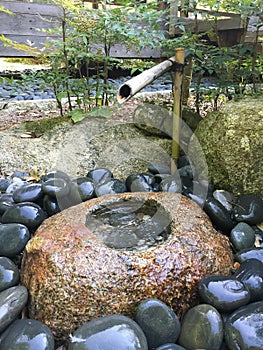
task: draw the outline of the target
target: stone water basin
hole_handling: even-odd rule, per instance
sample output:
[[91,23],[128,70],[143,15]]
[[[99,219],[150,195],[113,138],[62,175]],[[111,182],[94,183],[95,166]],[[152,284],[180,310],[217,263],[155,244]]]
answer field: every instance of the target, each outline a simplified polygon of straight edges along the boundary
[[127,193],[105,196],[93,199],[70,208],[44,221],[26,247],[22,263],[21,274],[22,284],[28,288],[30,296],[28,309],[30,317],[45,323],[51,329],[58,340],[64,340],[79,326],[95,317],[117,314],[133,317],[136,308],[141,301],[150,298],[160,299],[174,310],[180,318],[188,309],[198,303],[197,282],[204,276],[214,274],[229,274],[233,262],[231,249],[228,238],[215,230],[207,216],[196,203],[179,193]]

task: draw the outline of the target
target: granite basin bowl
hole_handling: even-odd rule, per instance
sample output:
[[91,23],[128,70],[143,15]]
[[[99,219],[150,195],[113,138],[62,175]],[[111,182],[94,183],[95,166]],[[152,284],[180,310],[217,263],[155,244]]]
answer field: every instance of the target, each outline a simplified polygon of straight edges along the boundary
[[171,307],[180,318],[191,307],[198,303],[197,283],[204,275],[219,274],[229,274],[233,262],[231,249],[228,238],[215,230],[208,217],[196,203],[178,193],[150,193],[127,193],[112,195],[107,195],[87,201],[56,214],[43,222],[27,245],[23,257],[21,271],[21,283],[29,289],[30,301],[28,307],[29,316],[44,323],[51,328],[57,340],[64,340],[78,327],[92,318],[114,314],[120,314],[133,317],[135,309],[140,302],[149,298],[157,298]]

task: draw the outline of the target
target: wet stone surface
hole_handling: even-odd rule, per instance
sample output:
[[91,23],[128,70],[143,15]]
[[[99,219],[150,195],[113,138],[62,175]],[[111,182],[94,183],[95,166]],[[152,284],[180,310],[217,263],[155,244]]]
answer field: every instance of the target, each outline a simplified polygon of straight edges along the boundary
[[235,214],[234,213],[235,219],[239,222],[245,222],[251,225],[255,225],[260,223],[263,222],[263,199],[255,195],[249,194],[243,194],[238,197],[234,210]]
[[248,259],[243,262],[233,275],[234,277],[244,283],[250,292],[250,301],[258,301],[263,300],[263,263],[260,261],[256,259]]
[[5,211],[2,217],[2,221],[4,224],[11,223],[19,223],[24,225],[30,230],[35,230],[47,217],[46,213],[43,210],[40,206],[34,203],[28,202],[24,202],[22,203],[18,203],[13,205]]
[[155,349],[158,350],[186,350],[185,348],[179,345],[173,343],[170,343],[162,345]]
[[[132,317],[139,302],[153,297],[162,301],[180,317],[185,311],[198,302],[196,283],[202,276],[217,273],[228,274],[233,263],[231,250],[228,240],[225,236],[214,230],[210,222],[198,205],[181,194],[164,192],[150,193],[141,192],[107,195],[87,201],[63,211],[49,218],[39,227],[34,236],[27,245],[23,258],[21,270],[22,283],[29,288],[31,298],[29,306],[29,316],[45,323],[51,328],[57,340],[62,340],[85,322],[93,318],[114,314],[121,314]],[[109,241],[110,247],[96,232],[103,226],[102,232],[108,227],[112,229],[113,236],[119,224],[121,228],[136,229],[136,234],[131,243],[125,234],[123,242],[117,234],[117,239]],[[145,244],[139,247],[141,235],[149,234],[149,242],[156,241],[152,246]],[[90,221],[99,211],[100,216],[92,229]],[[162,241],[155,239],[163,232]],[[168,232],[163,231],[164,227],[169,228]],[[132,249],[135,243],[138,249]],[[131,203],[132,210],[128,207]]]
[[255,242],[255,232],[251,226],[244,222],[240,222],[231,230],[230,237],[231,242],[233,246],[236,251],[239,251],[243,249],[248,249],[253,247]]
[[[171,176],[166,167],[155,165],[149,166],[147,171],[132,174],[123,181],[129,190],[136,188],[145,193],[120,194],[121,202],[114,202],[112,195],[96,198],[95,188],[105,185],[103,191],[111,194],[111,183],[119,183],[107,168],[97,169],[73,180],[65,173],[58,170],[47,173],[34,185],[23,180],[31,175],[26,172],[15,171],[8,181],[0,181],[1,190],[11,193],[0,193],[0,217],[17,205],[16,201],[31,207],[38,208],[37,203],[52,218],[45,220],[37,230],[37,226],[30,229],[19,223],[0,223],[0,328],[0,350],[34,347],[38,350],[68,350],[68,342],[75,349],[84,349],[86,340],[91,343],[92,349],[102,345],[104,350],[124,344],[135,350],[140,342],[134,341],[126,327],[106,325],[102,332],[100,321],[93,327],[92,335],[86,335],[84,323],[100,316],[119,314],[129,315],[134,320],[148,342],[148,350],[211,350],[249,350],[251,339],[253,348],[262,350],[262,309],[254,310],[252,305],[262,301],[263,294],[263,239],[262,224],[252,224],[261,221],[262,210],[261,201],[257,196],[235,196],[227,191],[217,190],[210,182],[193,180],[194,172],[187,160],[182,157],[179,162],[182,166],[176,174],[184,196],[174,193],[159,192],[161,182]],[[22,257],[31,252],[28,263],[28,280],[21,274],[30,290],[28,316],[24,308],[28,294],[25,288],[21,290],[19,271]],[[218,230],[216,234],[205,214],[198,206],[185,197],[191,197],[200,207],[209,202],[211,219]],[[43,195],[44,182],[60,184],[58,191]],[[216,335],[215,329],[220,323],[216,310],[228,328]],[[208,306],[200,312],[190,308],[199,303]],[[87,202],[54,216],[58,212],[83,201]],[[234,249],[236,262],[233,264],[229,241]],[[52,331],[56,339],[56,346],[52,341],[48,336]],[[62,196],[59,192],[64,183],[67,190]],[[130,339],[126,343],[121,339],[124,334]],[[248,339],[247,330],[256,336]],[[187,310],[191,311],[195,316],[187,317]],[[229,217],[234,228],[229,230]],[[180,340],[191,343],[174,344]],[[226,338],[219,344],[220,337]],[[42,301],[42,306],[34,307]],[[205,341],[201,345],[199,337]],[[253,220],[247,223],[248,216]],[[32,317],[28,321],[23,318]]]
[[226,323],[225,328],[225,337],[227,345],[230,350],[248,350],[246,349],[261,350],[263,347],[263,301],[259,301],[242,307],[233,312]]
[[10,350],[19,349],[51,350],[54,350],[54,338],[52,333],[50,329],[42,323],[35,320],[27,319],[18,319],[13,322],[7,330],[0,335],[0,349]]
[[0,259],[0,292],[13,286],[17,285],[19,281],[19,270],[13,261],[6,257],[1,256]]
[[200,304],[190,309],[185,315],[182,321],[180,337],[179,338],[179,344],[188,349],[200,349],[219,350],[223,340],[223,322],[221,317],[219,313],[213,306],[206,304]]
[[179,337],[181,326],[178,318],[176,314],[165,304],[159,300],[153,299],[149,299],[139,304],[135,312],[135,320],[139,325],[142,329],[147,338],[148,348],[155,348],[163,344],[169,343],[175,343]]
[[40,184],[30,184],[23,186],[15,190],[13,194],[13,198],[16,203],[25,202],[40,202],[40,201],[43,196],[42,185]]
[[137,200],[128,200],[130,201],[115,203],[110,203],[95,209],[95,210],[88,214],[86,220],[86,226],[109,247],[117,249],[134,250],[144,250],[162,243],[166,240],[170,232],[170,226],[171,218],[165,213],[164,209],[150,201],[146,202],[142,202]]
[[15,286],[4,290],[0,294],[0,304],[1,308],[0,321],[0,333],[4,331],[14,320],[18,317],[25,306],[28,300],[28,294],[27,289],[23,286]]
[[207,213],[215,227],[219,228],[223,233],[228,235],[234,227],[235,226],[235,222],[232,218],[230,213],[221,202],[217,201],[215,198],[211,197],[205,201],[204,207],[204,211]]
[[68,350],[94,349],[121,350],[148,350],[147,340],[143,332],[136,322],[127,317],[119,315],[112,315],[99,318],[96,318],[85,324],[72,334]]
[[22,252],[25,247],[31,236],[29,231],[28,229],[25,225],[17,223],[10,223],[6,224],[1,224],[0,227],[0,255],[11,258],[15,257],[18,254]]
[[237,308],[246,304],[250,301],[250,292],[248,288],[239,280],[230,277],[222,276],[208,276],[203,278],[202,278],[198,285],[199,291],[200,296],[203,302],[214,306],[218,310],[222,312],[228,312],[237,309]]
[[263,264],[263,248],[261,247],[252,247],[254,248],[244,249],[236,253],[234,257],[235,260],[240,263],[244,262],[246,260],[252,259],[256,259],[262,262]]

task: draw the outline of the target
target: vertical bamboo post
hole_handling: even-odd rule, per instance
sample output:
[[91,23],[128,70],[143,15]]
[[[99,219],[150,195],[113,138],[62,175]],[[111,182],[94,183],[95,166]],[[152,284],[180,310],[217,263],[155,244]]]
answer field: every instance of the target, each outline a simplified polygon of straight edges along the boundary
[[179,146],[180,140],[180,130],[182,107],[182,92],[183,70],[179,66],[183,67],[184,61],[184,48],[176,48],[175,53],[175,62],[179,65],[175,72],[174,78],[173,89],[173,96],[174,100],[173,111],[173,118],[172,143],[171,166],[171,174],[174,174],[177,168],[177,162],[179,157],[180,145]]
[[177,22],[178,16],[178,0],[171,0],[167,3],[169,3],[170,12],[169,19],[169,36],[174,36],[175,32],[175,26]]

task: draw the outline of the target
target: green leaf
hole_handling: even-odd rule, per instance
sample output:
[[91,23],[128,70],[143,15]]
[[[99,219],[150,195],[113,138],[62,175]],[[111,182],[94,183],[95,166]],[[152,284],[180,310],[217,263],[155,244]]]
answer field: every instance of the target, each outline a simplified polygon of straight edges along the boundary
[[56,94],[56,96],[59,102],[61,102],[62,98],[66,97],[67,96],[65,92],[60,92]]
[[95,107],[90,111],[86,113],[87,116],[98,117],[110,118],[112,115],[113,111],[111,107],[107,106],[97,106],[99,107]]
[[198,50],[198,48],[195,52],[196,56],[201,59],[203,58],[203,51],[202,50]]
[[82,109],[75,109],[66,114],[71,117],[71,121],[72,119],[73,123],[76,123],[82,121],[85,117],[85,115]]
[[185,32],[185,26],[182,24],[181,23],[178,27],[181,31]]

